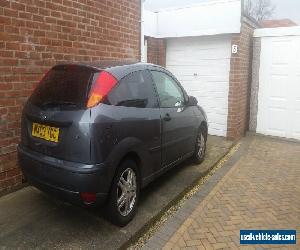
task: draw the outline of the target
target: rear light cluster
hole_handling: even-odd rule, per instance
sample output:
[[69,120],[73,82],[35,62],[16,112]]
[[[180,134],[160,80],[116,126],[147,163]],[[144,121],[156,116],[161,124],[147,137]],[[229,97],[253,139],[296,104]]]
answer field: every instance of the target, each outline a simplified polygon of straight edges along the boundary
[[80,197],[82,201],[88,204],[93,203],[96,201],[96,193],[86,192],[82,192],[84,193],[80,193]]
[[117,83],[117,79],[109,73],[105,71],[102,71],[97,78],[93,84],[90,91],[87,104],[87,108],[91,108],[95,106],[100,103],[103,99]]

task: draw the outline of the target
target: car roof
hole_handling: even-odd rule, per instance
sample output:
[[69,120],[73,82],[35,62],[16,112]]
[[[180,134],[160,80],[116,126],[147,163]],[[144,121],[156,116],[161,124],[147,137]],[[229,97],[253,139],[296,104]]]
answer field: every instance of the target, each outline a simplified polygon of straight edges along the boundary
[[110,73],[119,80],[131,73],[136,71],[148,69],[151,70],[155,70],[164,71],[170,73],[165,69],[162,67],[158,65],[147,63],[136,62],[128,61],[100,61],[96,62],[88,62],[70,63],[66,63],[58,65],[54,67],[65,65],[72,65],[88,67],[98,71],[103,70],[104,70]]
[[137,71],[149,69],[149,70],[153,70],[166,71],[164,68],[158,65],[147,63],[134,63],[136,64],[131,64],[119,66],[109,67],[104,70],[114,75],[119,80],[131,73]]

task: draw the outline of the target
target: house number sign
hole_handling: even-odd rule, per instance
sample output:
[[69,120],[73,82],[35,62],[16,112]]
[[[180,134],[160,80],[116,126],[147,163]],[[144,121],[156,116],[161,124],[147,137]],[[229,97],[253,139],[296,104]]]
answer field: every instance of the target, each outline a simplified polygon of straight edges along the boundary
[[232,45],[232,54],[237,54],[238,52],[238,45]]

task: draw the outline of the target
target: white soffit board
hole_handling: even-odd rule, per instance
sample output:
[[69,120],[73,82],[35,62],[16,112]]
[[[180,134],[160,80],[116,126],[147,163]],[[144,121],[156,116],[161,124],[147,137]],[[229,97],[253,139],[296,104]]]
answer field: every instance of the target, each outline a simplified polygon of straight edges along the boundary
[[228,103],[229,83],[230,62],[231,52],[231,35],[221,35],[217,36],[196,37],[178,38],[172,38],[167,40],[166,62],[166,66],[179,80],[189,95],[195,96],[200,104],[207,113],[209,125],[209,134],[221,136],[226,136],[227,132]]
[[165,9],[155,13],[147,10],[144,12],[143,21],[145,29],[145,34],[150,36],[159,38],[176,37],[199,36],[207,35],[226,34],[240,33],[241,21],[241,0],[217,0],[201,3],[196,5],[173,9]]
[[257,126],[257,132],[268,135],[297,139],[300,140],[300,35],[290,32],[289,35],[270,37],[261,37],[261,52],[260,63],[259,82],[258,103]]

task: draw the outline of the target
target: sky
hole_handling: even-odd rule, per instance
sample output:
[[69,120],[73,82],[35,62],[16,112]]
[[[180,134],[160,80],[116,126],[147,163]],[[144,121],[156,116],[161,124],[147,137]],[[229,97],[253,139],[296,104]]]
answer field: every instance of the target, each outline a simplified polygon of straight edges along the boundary
[[[300,25],[300,0],[272,0],[273,4],[277,7],[274,14],[273,19],[279,19],[288,18],[294,21]],[[165,8],[176,7],[198,3],[210,1],[211,0],[156,0],[146,0],[145,5],[147,9],[155,10]]]
[[274,16],[278,18],[289,18],[296,22],[296,23],[300,25],[300,1],[298,0],[272,0],[276,7],[276,10]]

